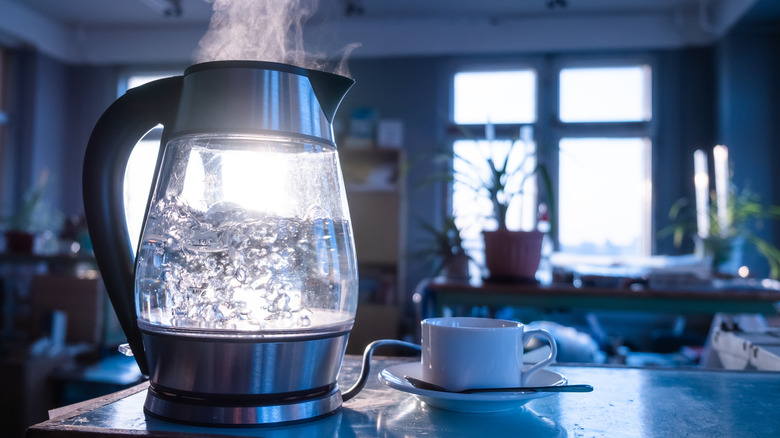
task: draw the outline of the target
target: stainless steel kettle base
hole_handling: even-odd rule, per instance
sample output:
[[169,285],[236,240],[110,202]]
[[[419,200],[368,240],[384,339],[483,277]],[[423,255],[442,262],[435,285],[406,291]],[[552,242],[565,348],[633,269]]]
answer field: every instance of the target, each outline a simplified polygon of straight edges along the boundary
[[261,405],[243,401],[232,403],[221,403],[211,400],[182,397],[158,392],[150,385],[144,407],[145,412],[157,418],[182,423],[209,426],[240,426],[265,425],[294,422],[313,419],[336,412],[342,405],[341,390],[335,385],[330,391],[316,393],[309,396],[300,396],[294,399],[286,398],[264,401]]

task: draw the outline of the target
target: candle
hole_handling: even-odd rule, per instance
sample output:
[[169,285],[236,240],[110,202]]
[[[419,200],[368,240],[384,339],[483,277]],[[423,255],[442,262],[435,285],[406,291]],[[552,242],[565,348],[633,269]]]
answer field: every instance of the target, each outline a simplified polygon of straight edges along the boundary
[[709,208],[709,199],[708,195],[709,189],[709,181],[707,160],[707,156],[705,152],[697,149],[694,153],[694,167],[695,173],[694,178],[698,236],[703,239],[709,237],[709,229],[710,225],[708,212]]
[[718,223],[721,237],[727,237],[730,224],[728,209],[729,186],[728,182],[729,178],[728,171],[728,151],[726,147],[721,145],[716,145],[713,150],[715,178]]

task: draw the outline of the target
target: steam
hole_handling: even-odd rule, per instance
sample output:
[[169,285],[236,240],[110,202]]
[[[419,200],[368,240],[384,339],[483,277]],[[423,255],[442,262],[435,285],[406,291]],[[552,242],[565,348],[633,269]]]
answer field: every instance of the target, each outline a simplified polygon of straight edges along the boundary
[[329,71],[343,75],[348,75],[346,59],[358,44],[349,45],[340,51],[340,59],[334,61],[329,59],[323,54],[307,53],[304,48],[303,27],[316,11],[318,0],[205,0],[213,4],[213,13],[208,31],[201,40],[195,54],[196,63],[223,60],[252,60],[284,63],[312,69]]

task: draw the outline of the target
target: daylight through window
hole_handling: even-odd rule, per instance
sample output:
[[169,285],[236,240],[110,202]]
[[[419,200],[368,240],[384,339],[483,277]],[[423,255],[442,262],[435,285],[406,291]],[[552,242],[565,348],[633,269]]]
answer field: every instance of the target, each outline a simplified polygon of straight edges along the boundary
[[[537,149],[534,132],[545,132],[547,144],[558,145],[550,150],[556,156],[547,158],[555,168],[551,173],[555,176],[558,248],[563,252],[592,255],[627,256],[649,255],[651,251],[651,160],[652,146],[650,124],[653,119],[651,83],[652,71],[648,64],[598,65],[592,63],[585,67],[566,67],[557,69],[552,89],[538,89],[537,71],[532,69],[457,72],[453,78],[452,120],[455,124],[468,126],[470,133],[483,133],[486,126],[494,125],[500,134],[492,141],[481,135],[471,139],[465,135],[453,141],[453,152],[469,162],[483,161],[487,154],[506,155],[513,138],[524,145],[511,151],[519,156],[510,159],[510,166],[520,162],[520,156]],[[473,166],[467,166],[455,158],[453,165],[455,180],[452,186],[452,211],[474,259],[482,261],[482,230],[495,228],[495,223],[488,218],[491,203],[461,180],[475,179]],[[524,197],[509,209],[509,229],[533,229],[536,225],[537,201],[535,181],[532,177],[526,183]],[[557,109],[557,121],[536,118],[539,107]],[[519,139],[520,126],[526,131],[525,139]],[[537,161],[531,160],[523,165],[535,165]]]

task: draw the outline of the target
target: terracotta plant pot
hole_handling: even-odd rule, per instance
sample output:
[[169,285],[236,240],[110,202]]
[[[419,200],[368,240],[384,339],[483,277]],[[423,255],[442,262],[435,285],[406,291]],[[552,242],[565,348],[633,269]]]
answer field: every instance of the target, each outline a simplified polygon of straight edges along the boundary
[[542,244],[544,233],[537,231],[519,231],[497,230],[495,231],[484,231],[483,236],[485,248],[485,261],[489,274],[488,280],[498,282],[536,282],[535,275],[540,263]]
[[35,234],[23,231],[13,230],[5,231],[6,246],[6,250],[11,253],[22,254],[32,254],[35,238]]

